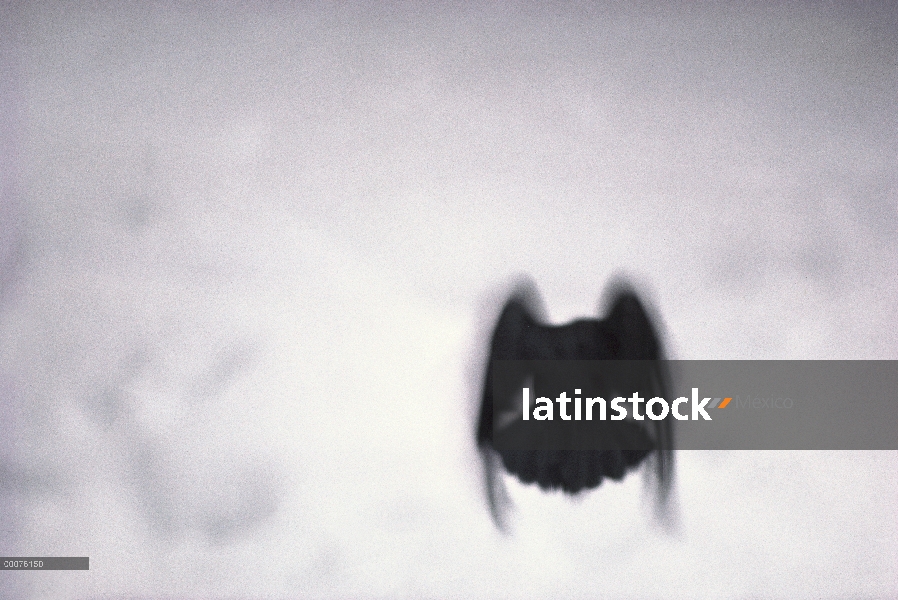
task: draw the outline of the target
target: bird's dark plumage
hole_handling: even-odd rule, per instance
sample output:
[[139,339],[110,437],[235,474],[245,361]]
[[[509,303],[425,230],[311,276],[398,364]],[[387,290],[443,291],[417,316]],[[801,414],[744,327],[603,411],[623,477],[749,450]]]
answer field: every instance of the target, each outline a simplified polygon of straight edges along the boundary
[[[477,443],[484,460],[489,507],[497,526],[503,527],[503,505],[507,502],[499,473],[501,467],[525,483],[535,483],[547,490],[559,489],[570,494],[599,486],[604,478],[620,481],[628,472],[653,455],[657,481],[658,499],[661,506],[666,502],[672,479],[673,456],[671,417],[660,421],[592,421],[588,434],[592,440],[599,438],[601,449],[547,447],[538,439],[533,439],[530,446],[512,450],[496,448],[493,437],[494,404],[491,366],[494,360],[582,360],[647,361],[630,370],[622,366],[620,374],[616,363],[611,367],[615,372],[614,378],[629,389],[641,392],[644,398],[665,397],[669,385],[660,341],[648,315],[635,293],[628,288],[618,288],[613,295],[609,311],[605,319],[585,319],[558,326],[543,324],[538,295],[532,288],[519,288],[506,303],[492,335],[477,432]],[[618,394],[611,388],[598,390],[600,395],[610,397]],[[555,392],[544,387],[538,395],[548,395]],[[561,427],[560,422],[556,421],[547,426]]]

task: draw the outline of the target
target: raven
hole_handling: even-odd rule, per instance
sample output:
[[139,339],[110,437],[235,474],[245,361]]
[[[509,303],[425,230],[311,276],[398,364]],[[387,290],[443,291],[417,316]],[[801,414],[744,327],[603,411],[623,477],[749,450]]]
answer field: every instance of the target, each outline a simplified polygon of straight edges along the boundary
[[[512,415],[521,416],[520,401],[513,404],[493,396],[493,360],[535,361],[564,360],[641,361],[637,363],[607,363],[612,375],[595,392],[610,399],[625,387],[641,391],[644,397],[667,396],[669,378],[659,337],[643,305],[632,288],[623,284],[611,287],[610,308],[604,319],[581,319],[562,325],[546,325],[539,295],[531,284],[525,284],[518,287],[504,306],[492,335],[476,435],[478,448],[483,459],[488,506],[494,522],[501,531],[505,529],[503,507],[509,503],[499,472],[503,468],[524,483],[535,483],[545,490],[560,490],[571,495],[599,486],[605,477],[618,481],[652,456],[655,468],[659,508],[664,509],[671,489],[673,470],[673,436],[671,416],[659,421],[635,420],[581,422],[576,424],[593,445],[589,450],[579,447],[555,447],[548,439],[572,438],[571,432],[559,436],[560,427],[571,427],[569,423],[545,421],[547,428],[542,436],[523,436],[524,447],[507,448],[495,443],[494,414],[497,428],[522,427],[519,419],[508,419]],[[536,382],[536,396],[552,396],[562,388],[552,388],[544,377]],[[518,412],[502,410],[515,405]]]

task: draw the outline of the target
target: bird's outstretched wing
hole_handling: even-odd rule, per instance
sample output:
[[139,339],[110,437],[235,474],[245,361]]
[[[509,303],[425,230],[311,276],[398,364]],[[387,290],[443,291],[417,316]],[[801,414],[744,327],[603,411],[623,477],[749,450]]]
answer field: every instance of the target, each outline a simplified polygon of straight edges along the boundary
[[[604,478],[619,480],[650,457],[654,463],[659,505],[666,504],[672,480],[673,466],[673,436],[670,416],[660,421],[648,420],[597,421],[576,424],[576,433],[561,436],[589,436],[592,450],[577,446],[561,447],[538,437],[527,437],[523,447],[501,448],[494,443],[494,411],[498,416],[495,427],[514,427],[521,417],[521,405],[513,406],[493,398],[492,363],[497,360],[535,361],[562,360],[645,361],[637,363],[609,363],[613,376],[604,380],[597,394],[610,398],[625,390],[638,390],[643,398],[666,397],[669,386],[661,344],[649,317],[635,293],[627,287],[614,291],[609,312],[604,319],[578,320],[558,327],[541,323],[539,298],[532,288],[520,288],[506,303],[492,335],[477,432],[477,442],[484,462],[488,505],[497,527],[504,528],[504,507],[508,502],[499,471],[503,468],[525,483],[535,483],[547,490],[560,489],[570,495],[599,486]],[[563,388],[543,377],[536,385],[536,394],[554,398]],[[559,427],[572,425],[546,421],[546,438],[559,439]]]

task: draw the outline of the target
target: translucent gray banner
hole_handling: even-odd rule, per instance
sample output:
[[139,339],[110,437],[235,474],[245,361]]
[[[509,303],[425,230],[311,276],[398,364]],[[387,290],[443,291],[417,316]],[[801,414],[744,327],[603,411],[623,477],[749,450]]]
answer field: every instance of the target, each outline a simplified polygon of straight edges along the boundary
[[642,451],[661,423],[672,423],[676,449],[773,450],[898,450],[898,361],[495,361],[492,366],[494,441],[498,449],[515,450],[625,449]]
[[89,557],[0,557],[0,570],[89,570]]

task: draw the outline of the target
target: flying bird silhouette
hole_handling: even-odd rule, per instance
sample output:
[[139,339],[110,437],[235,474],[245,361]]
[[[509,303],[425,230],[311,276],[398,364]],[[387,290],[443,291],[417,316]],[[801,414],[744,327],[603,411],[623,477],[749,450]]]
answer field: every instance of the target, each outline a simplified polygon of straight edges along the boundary
[[[610,307],[604,319],[583,319],[560,325],[549,325],[544,322],[542,304],[534,287],[530,283],[519,286],[505,305],[492,334],[476,437],[483,461],[488,505],[493,521],[500,530],[505,530],[505,509],[509,502],[500,474],[502,468],[524,483],[535,483],[545,490],[560,490],[571,495],[599,486],[605,477],[617,481],[644,462],[653,463],[659,512],[664,513],[672,483],[673,467],[673,436],[671,415],[661,420],[596,420],[573,423],[559,420],[541,421],[539,433],[534,436],[533,429],[517,438],[518,444],[512,447],[497,444],[495,434],[524,429],[520,388],[515,398],[494,398],[492,364],[498,360],[531,361],[571,360],[632,361],[608,363],[603,375],[591,391],[605,398],[620,396],[624,390],[637,391],[643,398],[668,397],[669,378],[659,337],[642,303],[631,288],[622,284],[612,287]],[[542,396],[554,399],[566,386],[527,362],[522,376],[533,389],[531,398]]]

